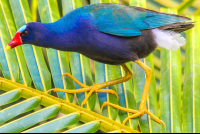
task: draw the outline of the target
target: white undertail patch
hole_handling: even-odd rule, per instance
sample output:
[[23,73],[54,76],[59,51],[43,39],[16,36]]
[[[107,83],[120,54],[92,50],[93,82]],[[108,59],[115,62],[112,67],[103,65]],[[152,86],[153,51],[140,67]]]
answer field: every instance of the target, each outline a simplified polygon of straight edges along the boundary
[[176,50],[180,48],[182,46],[186,44],[186,39],[183,37],[182,37],[180,33],[172,32],[174,31],[165,30],[153,29],[152,31],[155,37],[156,38],[154,38],[159,47],[160,47],[170,50]]

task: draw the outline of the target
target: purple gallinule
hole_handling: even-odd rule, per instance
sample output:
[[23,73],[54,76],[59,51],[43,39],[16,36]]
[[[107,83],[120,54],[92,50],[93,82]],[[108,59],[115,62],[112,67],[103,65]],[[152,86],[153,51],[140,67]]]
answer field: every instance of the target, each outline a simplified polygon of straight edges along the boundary
[[22,44],[32,44],[47,48],[52,48],[63,51],[71,51],[80,53],[93,60],[107,64],[117,65],[121,65],[125,71],[125,75],[124,77],[94,85],[90,87],[81,83],[69,74],[63,74],[70,77],[83,88],[82,89],[74,90],[52,89],[53,91],[57,91],[69,93],[76,93],[89,91],[85,99],[82,103],[84,105],[87,101],[87,100],[93,92],[105,92],[114,94],[117,96],[116,92],[110,89],[102,89],[102,88],[127,81],[132,78],[132,74],[125,64],[126,62],[133,61],[142,67],[145,71],[146,75],[146,79],[143,93],[140,105],[139,110],[132,110],[107,102],[104,103],[102,107],[106,105],[112,106],[121,110],[134,113],[132,116],[126,118],[123,122],[125,124],[128,119],[140,116],[146,113],[150,115],[156,122],[161,123],[165,126],[164,122],[162,121],[147,110],[146,105],[147,97],[152,75],[151,69],[138,59],[146,57],[158,47],[162,47],[171,50],[176,50],[186,43],[185,39],[179,33],[189,29],[194,26],[193,22],[185,22],[191,19],[178,15],[158,12],[142,8],[111,3],[105,3],[103,4],[94,4],[81,7],[72,11],[54,23],[44,23],[34,22],[26,24],[19,29],[14,37],[7,46],[7,50]]

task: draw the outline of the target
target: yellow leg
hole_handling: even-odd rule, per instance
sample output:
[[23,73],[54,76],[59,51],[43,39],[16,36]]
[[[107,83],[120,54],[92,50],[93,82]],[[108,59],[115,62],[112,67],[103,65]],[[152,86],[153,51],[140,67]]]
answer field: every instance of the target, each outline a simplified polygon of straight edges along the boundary
[[139,111],[135,110],[130,111],[132,110],[125,108],[124,108],[114,104],[112,104],[108,102],[106,102],[103,104],[101,109],[103,109],[104,106],[109,105],[114,107],[115,108],[119,109],[123,111],[134,113],[133,115],[126,118],[123,122],[124,125],[129,119],[134,118],[140,116],[140,117],[146,113],[153,118],[156,122],[161,123],[164,125],[164,126],[166,130],[166,126],[165,123],[154,115],[149,111],[148,111],[146,107],[146,103],[148,95],[150,85],[152,76],[152,70],[142,62],[139,60],[134,61],[139,65],[145,70],[146,78],[146,79],[143,92],[141,101],[139,109]]
[[51,91],[57,92],[58,90],[59,92],[72,93],[77,93],[89,91],[89,92],[86,96],[83,102],[82,101],[82,105],[85,105],[88,99],[94,91],[95,92],[105,92],[115,94],[118,99],[118,96],[116,92],[110,89],[101,89],[105,87],[106,87],[120,83],[124,82],[132,78],[132,76],[133,76],[131,72],[125,64],[121,64],[121,65],[125,71],[125,75],[124,77],[109,81],[97,84],[95,84],[89,87],[89,86],[83,84],[76,79],[71,75],[68,73],[67,73],[62,76],[68,76],[78,84],[84,88],[81,89],[73,90],[69,90],[55,89],[48,90]]

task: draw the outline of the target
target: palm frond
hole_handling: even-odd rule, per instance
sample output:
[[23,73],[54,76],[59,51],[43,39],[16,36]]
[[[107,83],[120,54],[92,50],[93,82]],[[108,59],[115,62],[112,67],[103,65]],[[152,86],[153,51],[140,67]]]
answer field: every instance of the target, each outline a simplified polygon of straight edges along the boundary
[[200,60],[199,53],[200,49],[199,42],[199,23],[200,19],[199,16],[188,16],[193,19],[192,20],[192,21],[197,22],[194,28],[187,31],[187,39],[188,41],[186,47],[186,60],[184,73],[185,75],[182,101],[183,115],[182,113],[183,132],[194,133],[196,133],[200,132],[199,126],[200,126],[199,122],[200,118],[199,109],[199,103],[200,84],[199,82],[200,74],[199,70],[200,66]]
[[[65,127],[75,124],[80,121],[86,124],[68,130],[67,132],[96,132],[97,130],[101,130],[105,132],[117,131],[124,132],[138,132],[134,130],[121,124],[93,112],[78,106],[61,99],[52,96],[34,89],[30,88],[14,82],[1,78],[0,79],[0,86],[2,90],[7,91],[0,96],[0,100],[3,100],[3,103],[0,104],[3,105],[14,102],[20,98],[24,98],[25,100],[19,103],[10,106],[0,112],[0,124],[5,123],[0,126],[0,131],[8,133],[13,132],[21,132],[27,130],[24,132],[46,132],[47,128],[48,128],[48,132],[53,132]],[[50,119],[58,115],[59,111],[60,112],[67,115],[60,118],[51,120],[46,122],[47,123],[37,124],[42,121]],[[42,105],[46,108],[36,111],[30,111],[34,109],[39,105]],[[24,116],[20,114],[28,111],[32,112]],[[9,120],[15,117],[19,115],[23,116],[14,119],[14,120],[7,122]],[[49,129],[48,127],[54,125]],[[9,96],[9,98],[5,97]]]
[[[35,87],[39,90],[42,91],[48,91],[51,87],[51,76],[46,64],[42,51],[40,47],[29,45],[31,44],[27,44],[22,46],[23,53],[29,70],[31,76]],[[32,21],[31,13],[29,8],[28,1],[26,0],[9,0],[9,1],[12,11],[14,18],[15,24],[17,28],[18,29],[25,24]]]

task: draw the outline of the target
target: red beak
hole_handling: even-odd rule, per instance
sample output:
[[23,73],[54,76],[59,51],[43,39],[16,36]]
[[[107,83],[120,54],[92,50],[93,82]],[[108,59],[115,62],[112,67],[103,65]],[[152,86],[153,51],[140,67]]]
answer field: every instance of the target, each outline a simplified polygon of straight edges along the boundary
[[24,43],[21,41],[21,37],[20,36],[21,32],[17,32],[12,40],[9,42],[7,48],[6,46],[6,50],[8,50],[20,45]]

